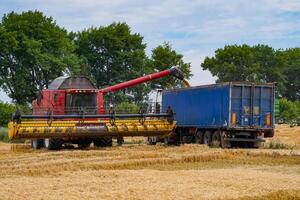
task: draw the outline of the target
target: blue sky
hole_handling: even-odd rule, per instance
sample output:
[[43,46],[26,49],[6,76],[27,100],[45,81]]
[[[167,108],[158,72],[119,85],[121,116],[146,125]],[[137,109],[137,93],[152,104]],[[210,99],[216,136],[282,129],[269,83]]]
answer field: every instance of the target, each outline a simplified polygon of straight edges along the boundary
[[[241,44],[246,43],[252,45],[260,43],[267,44],[275,48],[300,47],[300,0],[254,0],[250,1],[234,0],[192,0],[188,1],[180,0],[142,0],[138,1],[130,0],[39,0],[0,0],[0,15],[13,11],[19,12],[36,9],[42,11],[45,15],[53,17],[59,25],[70,31],[76,31],[93,26],[104,26],[116,21],[125,22],[129,24],[133,32],[137,32],[144,36],[144,41],[147,45],[147,53],[150,54],[152,49],[166,41],[170,42],[175,50],[183,54],[186,62],[190,62],[192,65],[193,78],[189,81],[194,85],[213,83],[215,79],[209,72],[201,69],[200,65],[206,56],[212,56],[217,48],[221,48],[225,45],[230,44]],[[2,93],[0,93],[0,99],[7,101],[9,99]]]

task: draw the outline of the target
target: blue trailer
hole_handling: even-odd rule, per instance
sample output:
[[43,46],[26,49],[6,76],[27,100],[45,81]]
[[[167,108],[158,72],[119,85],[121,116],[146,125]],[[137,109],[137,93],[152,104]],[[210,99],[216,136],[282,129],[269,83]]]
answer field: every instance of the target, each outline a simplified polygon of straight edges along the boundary
[[209,145],[226,147],[235,146],[258,147],[264,141],[264,137],[272,137],[274,133],[274,84],[255,84],[247,82],[230,82],[224,83],[177,89],[162,91],[162,106],[165,108],[170,106],[173,110],[177,124],[176,134],[181,142],[190,142],[194,141],[198,143],[204,143]]

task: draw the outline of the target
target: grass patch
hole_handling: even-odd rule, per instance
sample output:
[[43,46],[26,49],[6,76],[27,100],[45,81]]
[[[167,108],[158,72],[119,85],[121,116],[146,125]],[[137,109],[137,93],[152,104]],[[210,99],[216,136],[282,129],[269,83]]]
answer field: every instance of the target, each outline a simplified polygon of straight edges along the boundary
[[271,140],[270,143],[266,143],[265,147],[269,149],[294,149],[295,145],[287,144],[283,143],[279,140]]

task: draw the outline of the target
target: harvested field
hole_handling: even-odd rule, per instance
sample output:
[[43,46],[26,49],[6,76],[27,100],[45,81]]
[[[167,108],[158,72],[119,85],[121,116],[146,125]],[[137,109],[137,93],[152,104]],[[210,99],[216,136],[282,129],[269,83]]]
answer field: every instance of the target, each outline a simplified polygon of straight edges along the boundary
[[300,134],[299,127],[291,129],[285,126],[278,128],[276,138],[281,142],[295,142],[295,149],[218,149],[210,148],[200,145],[166,146],[162,145],[148,146],[141,142],[140,138],[129,141],[122,147],[104,148],[100,149],[51,151],[41,150],[35,151],[21,145],[0,144],[0,193],[1,199],[227,199],[243,199],[247,200],[258,199],[300,199],[300,149],[296,148],[300,141],[296,140]]
[[291,127],[288,125],[276,125],[276,133],[274,137],[267,142],[273,141],[285,144],[290,147],[300,149],[300,127],[298,126]]

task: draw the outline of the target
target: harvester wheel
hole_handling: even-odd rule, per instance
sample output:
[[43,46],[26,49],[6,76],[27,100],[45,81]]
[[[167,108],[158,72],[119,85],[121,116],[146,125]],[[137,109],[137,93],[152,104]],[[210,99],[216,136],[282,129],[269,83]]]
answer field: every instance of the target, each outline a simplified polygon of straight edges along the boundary
[[78,147],[82,149],[87,148],[90,146],[91,142],[92,141],[86,140],[82,141],[81,140],[78,144]]
[[43,147],[44,146],[43,141],[43,139],[32,139],[31,142],[31,147],[34,149],[39,149]]
[[61,147],[63,143],[60,139],[50,139],[46,138],[48,139],[44,139],[44,147],[48,149],[49,150],[59,150]]
[[215,131],[212,135],[212,139],[211,144],[212,147],[220,147],[221,145],[221,139],[220,132],[219,131]]
[[117,140],[117,144],[118,146],[122,146],[124,142],[124,138],[122,137],[118,137]]
[[97,147],[105,147],[112,146],[112,138],[110,137],[105,137],[103,138],[97,138],[93,140],[94,145]]
[[203,138],[203,144],[205,144],[209,146],[211,145],[211,132],[209,131],[205,131]]

